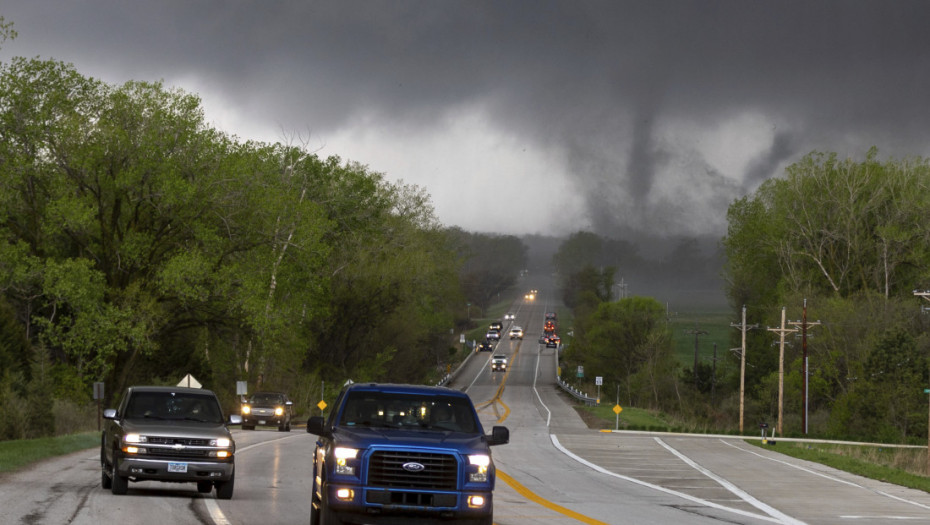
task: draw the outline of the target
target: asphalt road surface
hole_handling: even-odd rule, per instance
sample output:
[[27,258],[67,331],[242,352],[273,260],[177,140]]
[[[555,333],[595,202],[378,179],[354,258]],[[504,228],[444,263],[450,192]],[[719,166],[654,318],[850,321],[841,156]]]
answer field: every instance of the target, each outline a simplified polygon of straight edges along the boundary
[[[516,324],[526,329],[525,340],[509,340],[505,334],[494,353],[505,353],[511,362],[508,372],[490,372],[488,352],[476,353],[459,369],[449,386],[467,391],[475,403],[487,432],[494,425],[508,426],[512,442],[492,449],[499,474],[495,494],[495,523],[502,525],[547,524],[665,524],[845,524],[930,523],[930,494],[877,482],[818,465],[788,458],[731,437],[593,431],[587,428],[555,384],[555,351],[537,344],[547,304],[542,296],[537,301],[515,304]],[[131,483],[127,495],[116,496],[100,487],[99,451],[94,449],[50,460],[0,477],[0,524],[88,524],[177,525],[194,524],[308,524],[311,459],[315,437],[297,428],[288,433],[273,430],[233,431],[238,446],[236,486],[232,501],[216,501],[214,494],[200,495],[193,484]]]

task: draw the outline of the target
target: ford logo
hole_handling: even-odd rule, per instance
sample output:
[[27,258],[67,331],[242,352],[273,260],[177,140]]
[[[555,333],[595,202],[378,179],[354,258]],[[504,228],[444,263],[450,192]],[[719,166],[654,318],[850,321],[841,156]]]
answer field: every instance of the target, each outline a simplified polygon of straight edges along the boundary
[[410,472],[420,472],[424,470],[425,466],[420,463],[414,462],[407,462],[402,465],[403,469]]

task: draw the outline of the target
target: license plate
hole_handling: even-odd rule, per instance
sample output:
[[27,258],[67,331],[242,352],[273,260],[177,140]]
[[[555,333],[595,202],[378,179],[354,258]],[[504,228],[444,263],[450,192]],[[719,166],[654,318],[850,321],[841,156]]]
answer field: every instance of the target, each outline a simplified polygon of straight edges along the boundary
[[187,473],[188,469],[188,463],[168,463],[168,472],[177,473]]
[[266,423],[266,421],[264,420],[258,420],[258,424],[261,425],[265,425]]

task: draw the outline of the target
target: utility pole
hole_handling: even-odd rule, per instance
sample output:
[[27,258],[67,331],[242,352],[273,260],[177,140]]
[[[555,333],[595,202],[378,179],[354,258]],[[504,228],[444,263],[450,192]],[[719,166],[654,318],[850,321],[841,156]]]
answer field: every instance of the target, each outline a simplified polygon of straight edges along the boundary
[[802,320],[788,323],[790,324],[801,327],[802,339],[802,398],[803,402],[802,419],[802,427],[804,435],[808,435],[809,381],[808,350],[807,347],[807,332],[808,326],[815,326],[821,324],[819,321],[809,323],[807,320],[807,301],[805,297],[803,304]]
[[786,318],[786,310],[783,306],[781,314],[781,323],[780,328],[768,328],[768,330],[779,334],[779,380],[778,403],[778,416],[776,426],[776,431],[780,438],[782,435],[783,408],[784,388],[784,358],[785,338],[786,334],[790,333],[797,332],[797,328],[785,328]]
[[746,326],[746,305],[742,306],[742,320],[739,325],[731,323],[731,327],[740,328],[742,333],[740,353],[741,357],[740,399],[739,416],[739,430],[742,435],[744,426],[744,410],[745,388],[746,341],[746,335],[747,329],[755,328],[759,325]]
[[695,322],[695,329],[684,332],[689,335],[694,335],[694,359],[693,372],[695,387],[697,389],[699,388],[698,371],[698,337],[701,335],[705,335],[709,332],[702,330],[698,330],[698,324],[699,323]]

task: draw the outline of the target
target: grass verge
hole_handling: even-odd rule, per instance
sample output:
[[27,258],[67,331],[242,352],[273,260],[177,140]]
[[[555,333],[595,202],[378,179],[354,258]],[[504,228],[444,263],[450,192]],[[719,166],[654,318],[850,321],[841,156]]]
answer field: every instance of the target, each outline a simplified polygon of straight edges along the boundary
[[775,445],[762,445],[760,441],[747,440],[747,443],[793,457],[818,463],[865,477],[923,491],[930,492],[930,479],[925,474],[927,453],[926,449],[906,448],[891,448],[878,446],[788,442],[779,442]]
[[60,436],[22,440],[4,441],[0,442],[0,473],[12,471],[31,463],[55,456],[65,455],[74,452],[99,446],[100,442],[100,434],[96,432],[86,432],[82,433]]

